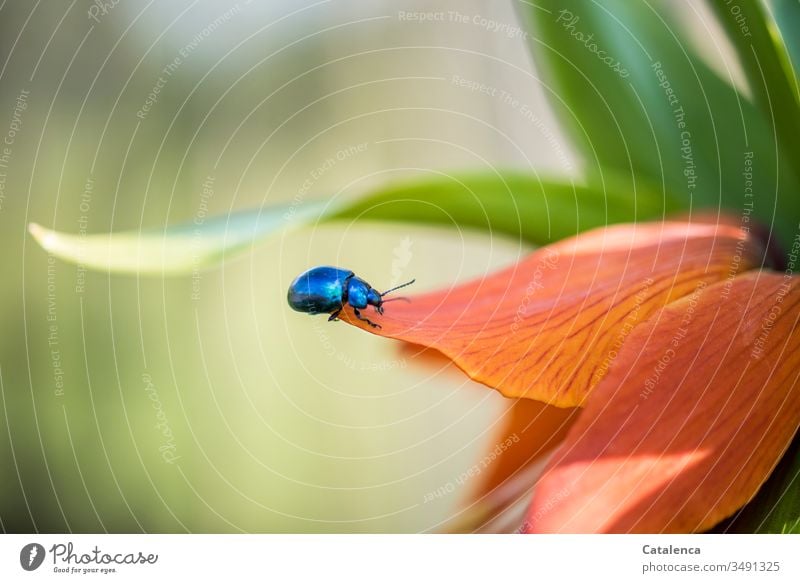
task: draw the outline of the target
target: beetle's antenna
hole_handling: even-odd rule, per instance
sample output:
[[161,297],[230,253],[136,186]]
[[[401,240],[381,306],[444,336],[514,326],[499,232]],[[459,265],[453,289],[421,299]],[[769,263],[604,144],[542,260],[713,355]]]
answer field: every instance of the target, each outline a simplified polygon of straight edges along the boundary
[[412,279],[412,280],[408,282],[395,287],[385,291],[379,295],[382,297],[392,292],[415,283],[415,279]]

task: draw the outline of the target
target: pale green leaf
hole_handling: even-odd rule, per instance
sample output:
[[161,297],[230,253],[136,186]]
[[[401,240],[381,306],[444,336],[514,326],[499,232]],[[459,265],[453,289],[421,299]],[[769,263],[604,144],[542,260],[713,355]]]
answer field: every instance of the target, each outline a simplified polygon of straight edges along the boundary
[[176,225],[159,230],[125,231],[117,233],[82,235],[54,231],[33,223],[29,225],[29,231],[44,249],[55,256],[90,269],[122,273],[138,273],[144,275],[178,275],[191,273],[219,263],[263,238],[287,228],[299,226],[305,219],[319,216],[326,204],[317,201],[303,203],[299,208],[284,205],[239,212]]

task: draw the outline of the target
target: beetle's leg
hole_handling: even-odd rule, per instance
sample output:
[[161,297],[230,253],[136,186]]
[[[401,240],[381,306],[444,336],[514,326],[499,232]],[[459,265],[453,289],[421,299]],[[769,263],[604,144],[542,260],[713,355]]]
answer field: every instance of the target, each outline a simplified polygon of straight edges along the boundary
[[342,310],[342,308],[340,308],[334,312],[329,316],[328,321],[334,321],[338,319],[338,317]]
[[358,308],[354,308],[354,313],[357,318],[362,321],[364,321],[374,328],[380,328],[382,327],[378,324],[374,323],[367,318],[363,316]]
[[375,306],[375,310],[378,314],[383,315],[384,311],[384,309],[382,306],[378,305],[379,306]]

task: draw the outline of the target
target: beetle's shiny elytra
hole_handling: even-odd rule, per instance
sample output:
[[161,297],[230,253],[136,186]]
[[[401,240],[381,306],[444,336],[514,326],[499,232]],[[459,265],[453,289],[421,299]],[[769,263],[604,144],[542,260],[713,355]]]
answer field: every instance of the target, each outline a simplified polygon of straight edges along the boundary
[[383,313],[384,296],[393,291],[412,284],[414,280],[380,293],[364,280],[356,276],[353,271],[329,266],[319,266],[304,272],[293,281],[289,288],[287,297],[290,307],[296,311],[313,314],[330,313],[329,321],[336,320],[344,306],[350,304],[356,317],[374,327],[381,327],[362,315],[360,311],[371,304],[379,315]]

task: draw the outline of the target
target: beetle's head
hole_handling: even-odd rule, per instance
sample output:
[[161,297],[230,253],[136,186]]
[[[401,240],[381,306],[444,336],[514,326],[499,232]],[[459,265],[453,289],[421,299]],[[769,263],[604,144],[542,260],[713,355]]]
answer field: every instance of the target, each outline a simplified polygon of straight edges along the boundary
[[383,303],[382,296],[374,289],[369,289],[367,296],[367,303],[376,307],[380,313],[382,311],[381,307]]

